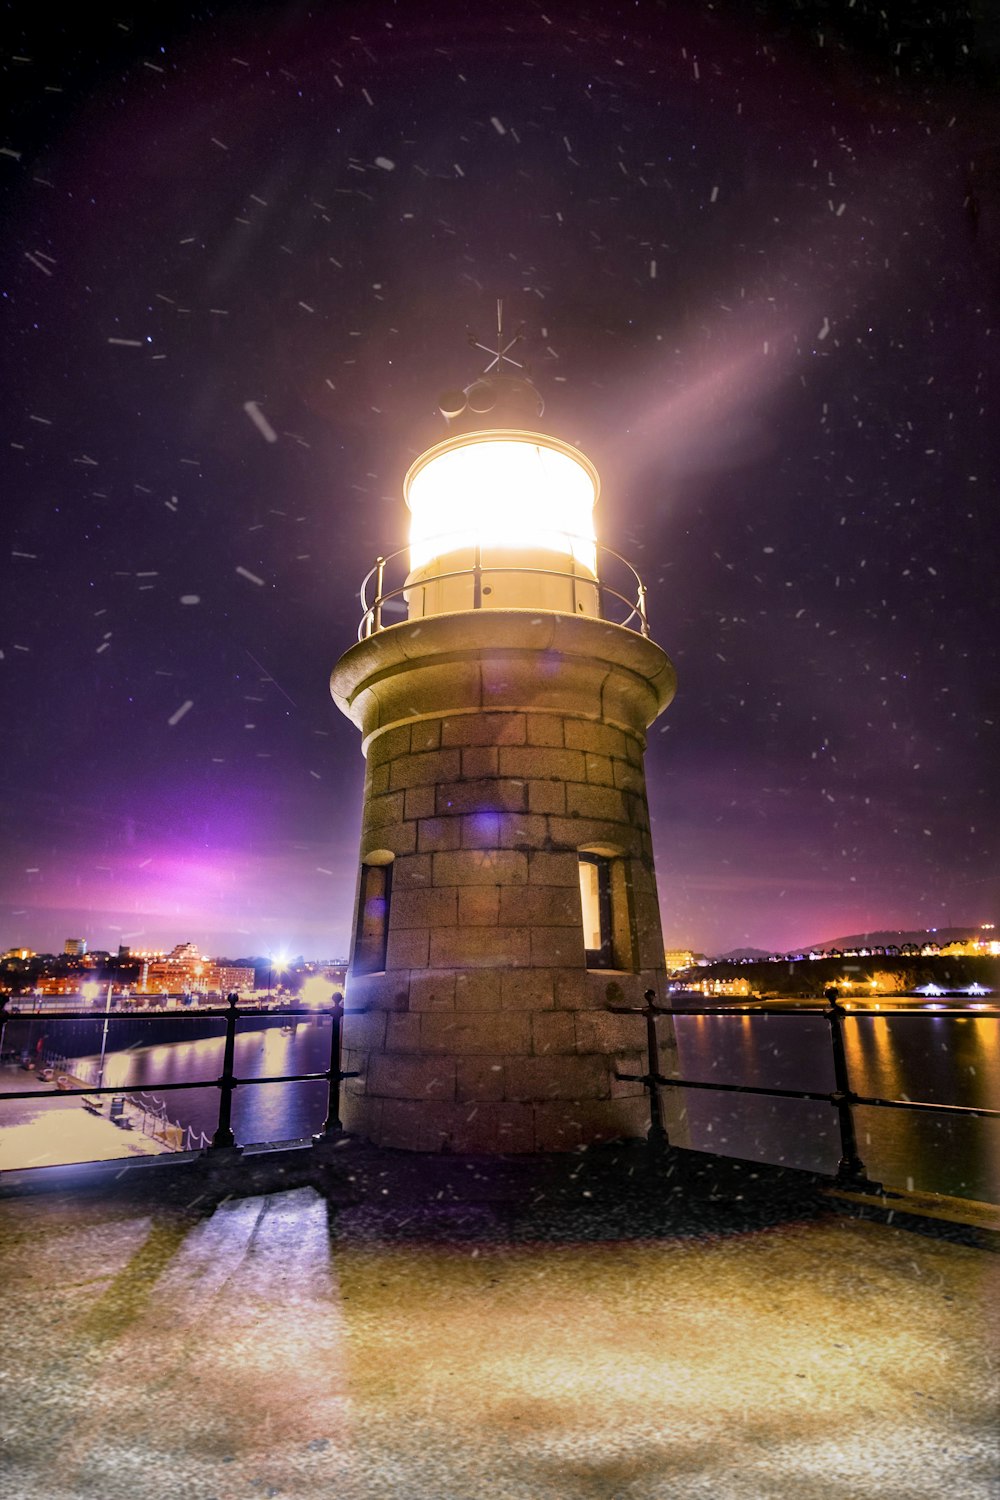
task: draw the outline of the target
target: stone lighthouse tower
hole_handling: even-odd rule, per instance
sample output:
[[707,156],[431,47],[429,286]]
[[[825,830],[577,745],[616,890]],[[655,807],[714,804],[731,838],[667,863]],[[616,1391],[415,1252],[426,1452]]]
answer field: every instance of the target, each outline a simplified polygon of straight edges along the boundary
[[344,1127],[380,1145],[425,1151],[508,1152],[554,1151],[647,1133],[649,1108],[640,1086],[616,1081],[615,1070],[644,1072],[643,1018],[609,1013],[608,1005],[641,1004],[645,989],[662,989],[664,962],[643,767],[646,729],[674,695],[675,675],[667,655],[649,638],[643,585],[626,562],[598,544],[593,520],[601,486],[595,466],[576,448],[539,430],[542,402],[500,340],[486,375],[440,402],[449,432],[413,463],[402,485],[410,516],[409,547],[377,564],[366,585],[360,639],[337,663],[330,682],[334,700],[360,729],[367,763],[355,932],[346,992],[345,1067],[361,1074],[345,1087]]

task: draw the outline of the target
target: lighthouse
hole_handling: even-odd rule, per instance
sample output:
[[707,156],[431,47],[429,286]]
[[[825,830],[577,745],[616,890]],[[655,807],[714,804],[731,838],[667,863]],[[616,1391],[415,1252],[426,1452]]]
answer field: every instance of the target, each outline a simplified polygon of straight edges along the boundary
[[641,1086],[616,1079],[616,1072],[645,1072],[645,1022],[612,1008],[642,1005],[647,989],[662,995],[665,967],[643,765],[647,729],[674,696],[674,667],[649,634],[644,586],[629,564],[598,542],[600,478],[583,451],[544,431],[542,399],[504,345],[498,317],[498,345],[483,376],[441,399],[442,436],[411,465],[402,485],[410,520],[408,545],[377,562],[362,591],[360,639],[339,659],[330,678],[333,700],[361,731],[366,770],[353,945],[346,986],[345,1069],[359,1074],[345,1086],[344,1128],[377,1145],[421,1151],[512,1153],[555,1151],[646,1135],[650,1114]]

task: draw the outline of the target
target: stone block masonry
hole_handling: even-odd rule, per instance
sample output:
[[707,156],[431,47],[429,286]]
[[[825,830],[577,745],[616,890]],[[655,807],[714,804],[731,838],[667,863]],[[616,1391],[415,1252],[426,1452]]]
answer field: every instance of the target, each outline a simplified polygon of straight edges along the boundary
[[[383,972],[348,974],[344,1045],[361,1076],[344,1090],[344,1126],[378,1143],[418,1150],[499,1151],[571,1150],[589,1142],[646,1134],[649,1113],[642,1090],[615,1080],[616,1066],[630,1072],[645,1043],[643,1019],[609,1015],[607,1004],[640,1005],[648,987],[663,993],[663,956],[642,764],[646,728],[672,692],[672,670],[659,648],[623,629],[590,619],[496,611],[434,618],[390,628],[348,652],[333,674],[334,697],[362,729],[368,762],[360,855],[362,863],[392,864]],[[581,905],[580,852],[608,861],[614,968],[588,967]]]

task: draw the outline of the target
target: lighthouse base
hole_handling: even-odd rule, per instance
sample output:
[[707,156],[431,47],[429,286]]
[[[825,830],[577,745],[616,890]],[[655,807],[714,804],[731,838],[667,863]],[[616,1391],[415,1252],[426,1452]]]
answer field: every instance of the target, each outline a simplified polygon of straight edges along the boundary
[[[362,1078],[347,1081],[341,1109],[345,1129],[380,1146],[427,1151],[519,1153],[568,1150],[605,1141],[644,1138],[650,1125],[649,1102],[642,1085],[617,1081],[616,1071],[642,1075],[647,1068],[645,1024],[640,1016],[612,1014],[607,1005],[642,1004],[637,976],[568,975],[565,971],[483,970],[473,976],[430,970],[409,978],[405,1009],[348,1011],[345,1017],[345,1071],[360,1070]],[[348,1005],[358,1005],[386,984],[361,979],[352,986]],[[669,1067],[674,1053],[665,1028],[660,1067]],[[403,1000],[401,976],[396,1001]]]

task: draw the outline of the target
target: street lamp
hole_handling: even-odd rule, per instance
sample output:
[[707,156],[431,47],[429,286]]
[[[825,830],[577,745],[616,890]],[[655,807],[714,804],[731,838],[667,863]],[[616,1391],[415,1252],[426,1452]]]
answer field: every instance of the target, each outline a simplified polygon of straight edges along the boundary
[[106,996],[102,1034],[101,1048],[97,1088],[100,1089],[103,1085],[105,1065],[106,1048],[109,1024],[109,1014],[111,1005],[112,989],[112,983],[109,982]]
[[280,954],[276,959],[269,952],[268,993],[268,1005],[271,1001],[272,979],[272,974],[275,972],[280,976],[284,971],[287,966],[287,960],[284,954]]
[[[112,992],[112,983],[109,981],[105,1003],[98,1081],[96,1087],[100,1088],[103,1084],[107,1041]],[[81,993],[88,1005],[92,1005],[100,992],[100,987],[94,980],[84,984],[81,988]]]

